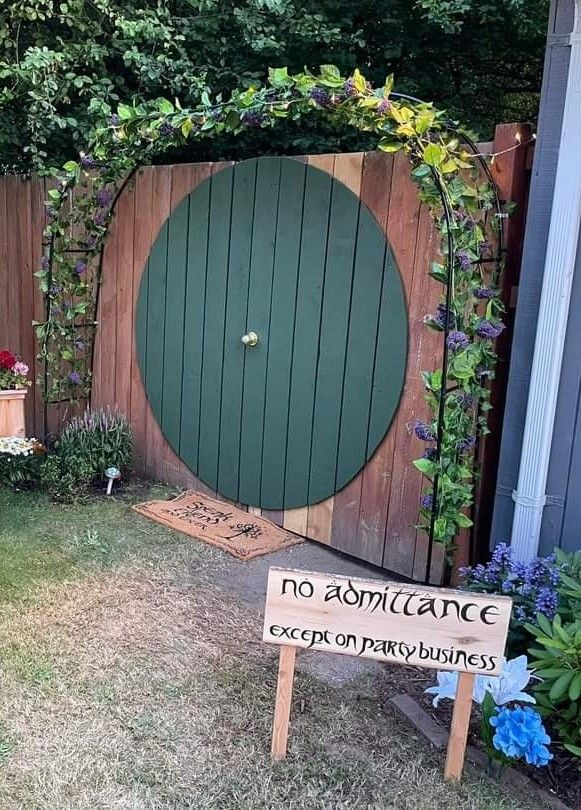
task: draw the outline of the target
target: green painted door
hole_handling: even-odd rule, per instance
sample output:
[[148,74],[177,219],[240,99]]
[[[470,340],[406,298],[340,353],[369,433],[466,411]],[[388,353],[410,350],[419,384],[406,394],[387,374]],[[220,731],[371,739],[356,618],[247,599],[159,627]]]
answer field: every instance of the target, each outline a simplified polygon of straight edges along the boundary
[[136,328],[139,362],[150,405],[170,445],[196,475],[222,495],[242,503],[277,510],[304,506],[323,500],[347,484],[367,462],[386,433],[396,411],[404,381],[407,349],[407,317],[401,279],[385,236],[369,211],[348,188],[326,173],[294,159],[264,157],[223,169],[197,187],[180,205],[164,225],[152,249],[139,291]]

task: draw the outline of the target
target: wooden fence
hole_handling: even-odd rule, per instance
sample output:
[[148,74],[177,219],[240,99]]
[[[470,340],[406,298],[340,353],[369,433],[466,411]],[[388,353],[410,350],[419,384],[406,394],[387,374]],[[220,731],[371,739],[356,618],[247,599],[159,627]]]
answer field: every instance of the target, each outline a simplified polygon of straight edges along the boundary
[[[360,197],[387,235],[402,277],[408,309],[409,345],[406,379],[399,409],[388,433],[369,462],[349,484],[321,503],[298,509],[265,513],[268,517],[290,529],[391,570],[415,578],[424,578],[428,540],[415,530],[422,480],[410,462],[424,450],[421,442],[406,428],[410,421],[427,416],[420,371],[438,366],[442,339],[423,325],[423,316],[436,308],[441,288],[427,274],[429,261],[436,256],[438,236],[428,210],[420,205],[405,156],[377,153],[312,156],[303,160],[333,175]],[[139,368],[135,344],[135,315],[140,282],[152,244],[165,220],[185,196],[209,176],[231,163],[146,167],[136,173],[119,200],[104,255],[94,372],[93,405],[115,405],[128,415],[135,436],[137,472],[147,476],[183,486],[210,491],[185,467],[166,441],[149,407]],[[33,274],[40,263],[45,191],[43,180],[14,177],[0,177],[0,330],[0,348],[10,347],[32,366],[35,352],[32,320],[42,320],[42,303]],[[524,199],[526,166],[521,149],[499,156],[492,167],[502,196],[508,199],[516,188]],[[45,425],[41,397],[35,391],[27,403],[28,432],[41,436],[48,430],[54,430],[66,415],[66,409],[53,409]],[[494,144],[481,144],[483,153],[513,144],[517,125],[498,126]],[[517,248],[509,246],[512,286],[519,257]]]

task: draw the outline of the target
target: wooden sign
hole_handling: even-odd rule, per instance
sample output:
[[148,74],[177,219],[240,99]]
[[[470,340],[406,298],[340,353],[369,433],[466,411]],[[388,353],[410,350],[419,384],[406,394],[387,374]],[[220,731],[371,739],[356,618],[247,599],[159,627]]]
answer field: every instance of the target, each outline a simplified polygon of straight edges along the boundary
[[263,636],[264,641],[281,645],[272,751],[273,759],[283,759],[286,753],[296,647],[376,659],[388,663],[460,671],[444,776],[458,780],[462,772],[475,674],[498,675],[501,669],[513,601],[508,597],[319,573],[271,568],[269,572]]

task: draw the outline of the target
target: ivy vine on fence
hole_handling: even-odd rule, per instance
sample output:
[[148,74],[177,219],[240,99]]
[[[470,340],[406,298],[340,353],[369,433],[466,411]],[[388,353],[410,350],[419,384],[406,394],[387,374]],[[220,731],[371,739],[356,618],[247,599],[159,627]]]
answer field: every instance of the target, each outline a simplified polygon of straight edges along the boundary
[[441,236],[440,259],[425,270],[444,287],[438,311],[425,315],[426,327],[442,332],[444,362],[441,368],[422,373],[430,416],[409,426],[426,445],[424,455],[414,463],[429,483],[420,501],[421,523],[432,539],[450,546],[459,530],[471,524],[466,512],[472,502],[475,478],[473,460],[476,438],[485,433],[489,396],[487,381],[493,376],[496,357],[493,343],[502,330],[502,305],[499,295],[499,222],[495,189],[465,135],[431,104],[393,93],[391,76],[381,88],[373,88],[358,71],[344,78],[334,66],[322,66],[319,74],[289,75],[285,68],[271,69],[267,85],[233,92],[227,101],[204,94],[198,108],[182,109],[177,101],[161,100],[133,107],[122,105],[98,132],[90,150],[54,173],[56,185],[49,193],[46,253],[38,276],[46,300],[46,320],[36,325],[40,348],[39,358],[44,364],[44,394],[47,402],[84,399],[90,395],[92,362],[103,247],[116,198],[125,179],[137,168],[164,152],[191,139],[216,137],[250,128],[273,127],[280,118],[298,119],[314,112],[338,124],[377,134],[377,148],[386,152],[406,151],[422,201],[428,205]]

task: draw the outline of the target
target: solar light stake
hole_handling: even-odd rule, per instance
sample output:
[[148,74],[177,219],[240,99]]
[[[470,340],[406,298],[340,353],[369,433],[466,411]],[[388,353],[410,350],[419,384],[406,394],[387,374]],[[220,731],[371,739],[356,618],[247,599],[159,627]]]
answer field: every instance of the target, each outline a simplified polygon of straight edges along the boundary
[[119,469],[115,467],[111,467],[106,469],[104,474],[108,479],[108,483],[106,493],[107,496],[111,495],[114,480],[121,478],[121,473]]

